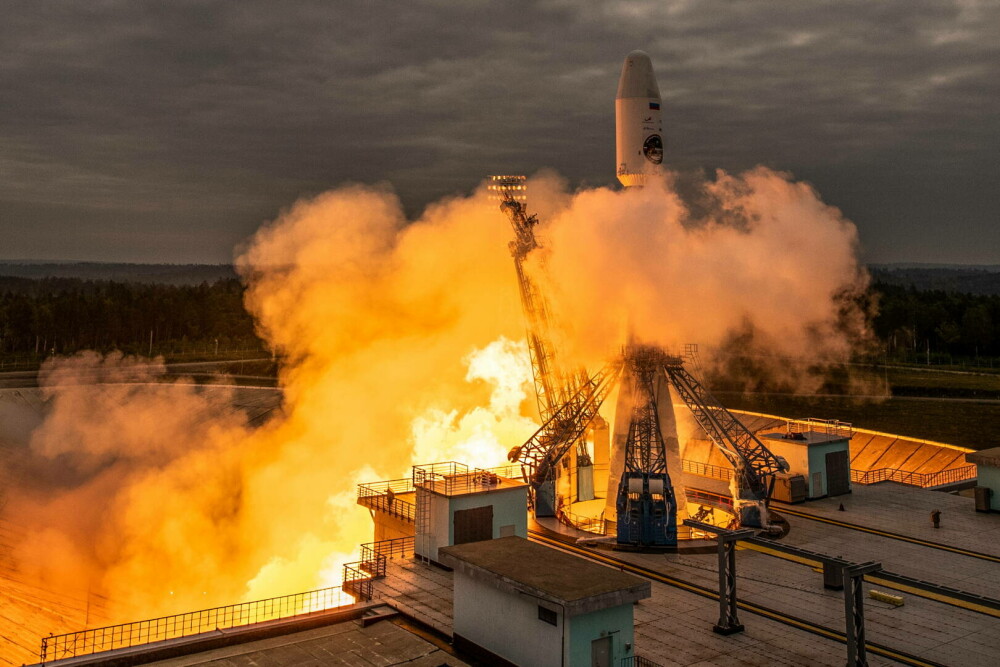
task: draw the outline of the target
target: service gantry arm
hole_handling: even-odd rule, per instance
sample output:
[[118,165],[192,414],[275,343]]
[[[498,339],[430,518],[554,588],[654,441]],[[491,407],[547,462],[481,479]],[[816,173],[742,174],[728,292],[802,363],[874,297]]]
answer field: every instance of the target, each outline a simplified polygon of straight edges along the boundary
[[679,358],[669,358],[664,365],[664,372],[681,398],[691,411],[695,419],[715,444],[727,457],[735,469],[738,494],[736,501],[767,504],[774,484],[774,475],[788,470],[787,463],[777,457],[743,424],[737,419],[700,383],[684,368]]
[[656,396],[656,381],[659,374],[662,361],[666,356],[660,349],[650,346],[630,345],[623,356],[624,364],[634,380],[632,389],[635,393],[634,404],[624,454],[624,471],[629,472],[637,472],[655,474],[667,474],[665,452],[665,446],[660,429],[660,420]]
[[527,337],[538,406],[542,423],[548,422],[558,408],[566,402],[573,392],[566,384],[566,380],[557,365],[551,338],[551,329],[547,304],[536,284],[525,270],[524,264],[528,254],[540,246],[533,232],[537,222],[536,216],[526,214],[524,205],[506,191],[501,191],[501,209],[509,218],[516,237],[509,245],[515,266],[523,309],[527,320]]
[[522,445],[512,448],[508,454],[508,459],[513,462],[520,462],[525,479],[535,485],[553,478],[556,464],[583,435],[590,423],[597,417],[600,407],[615,384],[622,365],[619,359],[606,366],[583,384],[569,400],[557,407],[550,418]]

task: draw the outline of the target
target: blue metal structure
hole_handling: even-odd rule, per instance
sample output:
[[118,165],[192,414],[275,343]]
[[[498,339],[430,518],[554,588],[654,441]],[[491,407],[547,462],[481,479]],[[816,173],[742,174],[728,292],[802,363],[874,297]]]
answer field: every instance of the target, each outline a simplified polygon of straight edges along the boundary
[[676,502],[666,464],[665,447],[661,431],[657,402],[657,379],[661,377],[666,355],[659,348],[633,345],[624,352],[625,377],[623,389],[631,393],[633,406],[625,448],[624,471],[620,481],[616,500],[617,520],[617,542],[624,545],[639,546],[673,546],[677,544]]

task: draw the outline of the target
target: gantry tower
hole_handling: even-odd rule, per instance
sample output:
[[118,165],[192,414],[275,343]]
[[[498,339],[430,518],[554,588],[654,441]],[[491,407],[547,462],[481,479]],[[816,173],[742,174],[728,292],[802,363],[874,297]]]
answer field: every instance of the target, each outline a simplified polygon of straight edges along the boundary
[[788,470],[787,463],[775,456],[684,367],[681,359],[653,346],[629,344],[620,356],[591,376],[583,368],[568,374],[560,367],[553,342],[551,312],[540,288],[525,266],[529,255],[540,247],[535,231],[537,216],[526,214],[523,176],[493,176],[490,188],[498,193],[501,208],[512,224],[515,239],[508,244],[514,261],[526,323],[531,362],[542,426],[523,444],[510,449],[508,459],[521,464],[524,477],[530,482],[532,506],[537,516],[554,516],[558,509],[555,491],[556,465],[577,444],[580,457],[587,457],[583,439],[589,425],[600,419],[599,409],[623,373],[633,400],[624,453],[625,464],[616,499],[618,543],[645,546],[676,544],[676,502],[667,467],[656,394],[657,382],[662,379],[675,390],[717,448],[721,450],[735,469],[733,494],[734,508],[741,526],[767,528],[767,507],[776,474]]

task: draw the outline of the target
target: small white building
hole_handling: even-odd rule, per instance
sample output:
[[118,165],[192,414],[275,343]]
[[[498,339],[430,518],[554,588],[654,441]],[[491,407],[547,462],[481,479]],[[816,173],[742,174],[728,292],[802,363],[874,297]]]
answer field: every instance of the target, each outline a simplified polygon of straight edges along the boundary
[[455,462],[413,466],[413,486],[415,490],[415,555],[438,563],[438,549],[446,546],[510,536],[527,537],[527,503],[528,485],[522,481],[501,476],[489,471],[471,468]]
[[851,435],[847,432],[841,432],[831,429],[829,433],[813,430],[763,434],[762,441],[772,453],[783,458],[789,463],[789,475],[802,475],[805,479],[807,491],[806,496],[810,499],[841,495],[851,492],[850,461],[850,445]]
[[977,511],[1000,511],[1000,447],[996,447],[966,454],[966,460],[970,463],[974,463],[977,467],[976,486],[975,494]]
[[507,537],[487,542],[476,542],[440,548],[440,563],[454,570],[454,604],[453,639],[456,647],[493,664],[503,664],[562,667],[577,666],[611,667],[634,655],[634,629],[633,604],[652,595],[649,581],[516,537]]

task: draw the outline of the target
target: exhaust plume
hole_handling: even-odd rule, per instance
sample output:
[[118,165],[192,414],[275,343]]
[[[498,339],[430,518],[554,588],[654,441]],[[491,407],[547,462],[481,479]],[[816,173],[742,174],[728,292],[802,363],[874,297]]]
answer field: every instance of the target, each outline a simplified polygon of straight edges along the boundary
[[[511,230],[484,190],[432,204],[416,221],[406,221],[399,201],[387,186],[348,185],[295,205],[251,239],[236,260],[259,333],[283,360],[279,377],[284,399],[281,413],[257,430],[227,407],[231,390],[206,390],[176,381],[164,387],[162,363],[89,354],[47,362],[41,380],[48,407],[34,430],[11,429],[18,454],[16,483],[9,491],[3,517],[28,529],[16,556],[41,581],[87,581],[110,599],[112,621],[130,620],[339,584],[341,564],[372,534],[368,513],[354,505],[357,482],[403,477],[411,463],[453,459],[484,467],[503,464],[505,451],[529,437],[537,426],[517,285],[507,248]],[[855,228],[807,186],[764,168],[700,183],[696,203],[680,197],[674,176],[640,190],[591,189],[571,194],[554,174],[543,174],[530,181],[531,208],[540,214],[544,248],[531,262],[563,328],[557,350],[593,369],[621,346],[626,331],[671,349],[690,341],[717,347],[750,326],[755,342],[775,354],[843,361],[852,347],[840,296],[865,289],[865,278],[857,263]],[[861,313],[850,312],[846,320],[863,330]]]

